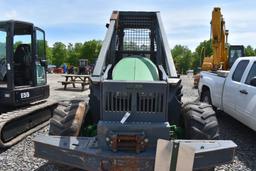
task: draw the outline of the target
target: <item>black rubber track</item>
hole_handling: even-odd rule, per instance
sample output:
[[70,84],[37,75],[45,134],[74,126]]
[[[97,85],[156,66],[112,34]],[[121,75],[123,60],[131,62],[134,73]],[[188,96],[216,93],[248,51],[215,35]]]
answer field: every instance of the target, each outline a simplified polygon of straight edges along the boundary
[[5,112],[4,113],[0,113],[0,148],[7,148],[17,143],[29,135],[48,125],[49,121],[49,120],[52,116],[53,110],[56,108],[57,104],[56,102],[49,100],[42,100],[23,107],[17,108],[13,110],[9,111],[5,111],[6,107],[4,110],[0,107],[1,112]]
[[74,100],[70,101],[64,101],[59,103],[58,107],[54,110],[53,114],[53,118],[50,121],[49,135],[69,136],[74,136],[74,135],[77,131],[78,128],[74,126],[72,126],[73,121],[75,117],[76,111],[78,107],[80,102],[84,102],[85,101],[77,100]]
[[185,131],[185,135],[187,139],[202,139],[209,140],[218,139],[219,137],[219,128],[218,123],[215,112],[212,108],[212,106],[208,104],[199,102],[194,102],[196,103],[188,103],[183,106],[183,114]]

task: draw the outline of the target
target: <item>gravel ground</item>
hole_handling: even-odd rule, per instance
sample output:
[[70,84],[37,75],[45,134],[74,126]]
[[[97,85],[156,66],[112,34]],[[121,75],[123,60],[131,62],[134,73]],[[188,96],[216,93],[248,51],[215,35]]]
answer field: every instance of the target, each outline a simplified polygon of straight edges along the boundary
[[[245,171],[256,170],[256,133],[232,118],[225,114],[220,112],[218,116],[220,128],[221,139],[233,140],[238,146],[234,162],[226,165],[219,166],[214,170],[223,171],[227,171],[231,170],[238,171]],[[33,134],[14,146],[6,150],[0,150],[0,171],[29,171],[33,170],[40,171],[53,171],[64,170],[59,168],[54,165],[49,163],[45,160],[33,157],[34,149],[32,139],[39,134],[48,134],[48,127],[46,127],[41,130]],[[60,84],[55,82],[65,79],[59,76],[61,75],[52,74],[48,74],[48,81],[51,87],[51,94],[50,99],[57,100],[66,100],[78,97],[83,97],[87,95],[88,91],[81,91],[77,88],[78,89],[69,88],[66,92],[62,89]],[[192,89],[193,83],[192,77],[182,76],[183,92],[183,102],[193,101],[198,98],[197,89]]]

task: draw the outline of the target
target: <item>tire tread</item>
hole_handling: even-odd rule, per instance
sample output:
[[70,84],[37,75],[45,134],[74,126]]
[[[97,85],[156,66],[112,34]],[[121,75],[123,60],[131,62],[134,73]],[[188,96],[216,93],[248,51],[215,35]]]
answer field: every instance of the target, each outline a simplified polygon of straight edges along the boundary
[[185,129],[186,138],[193,139],[205,139],[209,140],[214,139],[218,139],[219,135],[219,130],[218,123],[215,112],[213,110],[211,105],[204,103],[198,102],[194,102],[192,103],[188,103],[183,106],[183,114]]
[[84,102],[81,100],[76,100],[74,101],[70,101],[60,102],[57,108],[54,110],[52,119],[50,121],[49,135],[69,136],[72,136],[79,128],[72,126],[72,124],[76,114],[76,111],[79,105],[79,102]]

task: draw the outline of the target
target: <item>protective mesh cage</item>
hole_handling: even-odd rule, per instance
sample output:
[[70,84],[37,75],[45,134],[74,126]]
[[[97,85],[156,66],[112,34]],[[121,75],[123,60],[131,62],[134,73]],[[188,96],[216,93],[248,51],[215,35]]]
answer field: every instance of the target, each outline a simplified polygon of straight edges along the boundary
[[131,16],[129,12],[122,12],[120,14],[118,22],[120,31],[118,36],[120,41],[121,46],[119,46],[119,55],[121,52],[122,56],[123,56],[135,54],[146,56],[154,55],[152,54],[156,51],[155,28],[155,20],[156,22],[155,14],[151,13],[145,13],[145,15],[141,15],[140,13],[132,15]]
[[130,51],[150,51],[150,46],[151,42],[150,37],[150,31],[149,29],[137,28],[126,28],[128,29],[124,29],[123,49],[123,50]]

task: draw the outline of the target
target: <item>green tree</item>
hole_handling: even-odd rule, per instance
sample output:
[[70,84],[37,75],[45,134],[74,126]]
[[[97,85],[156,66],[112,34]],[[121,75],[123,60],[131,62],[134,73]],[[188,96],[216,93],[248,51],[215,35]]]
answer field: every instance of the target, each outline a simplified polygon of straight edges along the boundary
[[53,63],[53,59],[52,48],[48,46],[47,42],[46,45],[46,57],[49,64],[52,64]]
[[76,60],[77,60],[76,57],[74,47],[72,43],[69,43],[67,47],[67,58],[65,62],[68,62],[66,63],[74,65]]
[[67,49],[68,53],[67,61],[66,62],[68,63],[76,66],[78,63],[80,58],[82,57],[81,52],[82,54],[83,44],[81,43],[75,43],[74,45],[70,43],[69,44]]
[[193,55],[195,55],[193,59],[193,64],[192,64],[194,69],[197,70],[198,67],[201,67],[203,60],[204,57],[208,57],[212,55],[213,53],[212,45],[211,43],[211,39],[207,40],[205,40],[198,45],[195,50],[195,54]]
[[184,74],[187,70],[191,68],[192,60],[192,53],[190,49],[188,47],[180,45],[177,45],[171,50],[174,61],[177,69],[180,74]]
[[200,54],[196,51],[192,53],[192,60],[191,58],[192,62],[192,66],[191,67],[194,71],[194,73],[198,73],[200,70],[200,68],[202,64],[201,63],[202,61],[201,60],[204,56],[201,54]]
[[89,40],[91,41],[86,41],[83,45],[81,52],[80,60],[81,59],[88,59],[89,63],[90,63],[94,62],[97,58],[101,48],[102,44],[102,42],[98,40]]
[[52,63],[58,66],[59,66],[64,63],[67,58],[67,52],[66,45],[61,42],[55,42],[52,49],[52,53],[53,57],[52,59]]
[[207,40],[202,41],[204,42],[200,42],[200,44],[196,47],[195,51],[199,54],[204,53],[201,55],[208,57],[206,56],[210,56],[214,53],[213,52],[212,46],[211,39]]
[[13,46],[14,52],[18,46],[24,42],[21,41],[16,41]]
[[245,49],[245,56],[255,56],[255,52],[253,48],[251,47],[253,46],[248,45]]

